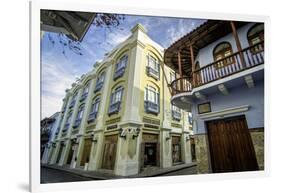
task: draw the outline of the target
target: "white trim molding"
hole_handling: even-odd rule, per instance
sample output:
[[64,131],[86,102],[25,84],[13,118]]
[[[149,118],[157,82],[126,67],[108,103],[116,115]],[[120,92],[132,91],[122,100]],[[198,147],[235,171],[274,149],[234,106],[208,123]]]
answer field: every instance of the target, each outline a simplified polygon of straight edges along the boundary
[[205,119],[207,119],[217,117],[223,117],[231,114],[245,112],[249,110],[250,106],[248,105],[244,105],[242,106],[236,107],[224,109],[219,111],[217,111],[206,113],[199,115],[200,118],[204,120]]

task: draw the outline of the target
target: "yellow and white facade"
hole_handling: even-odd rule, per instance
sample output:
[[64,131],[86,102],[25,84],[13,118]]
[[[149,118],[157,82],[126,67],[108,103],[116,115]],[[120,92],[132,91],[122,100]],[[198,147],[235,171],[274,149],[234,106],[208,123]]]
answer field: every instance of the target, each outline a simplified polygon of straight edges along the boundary
[[[81,76],[80,80],[72,84],[72,88],[66,90],[66,95],[63,100],[62,109],[59,116],[60,121],[57,132],[49,146],[48,155],[45,161],[49,164],[68,165],[72,168],[82,168],[89,171],[104,169],[111,170],[114,174],[124,176],[137,174],[149,166],[164,168],[179,164],[192,162],[191,154],[190,135],[193,133],[188,113],[173,107],[170,102],[171,96],[165,78],[169,81],[175,79],[173,70],[163,64],[163,48],[149,38],[145,29],[142,25],[138,24],[131,30],[132,35],[126,40],[106,55],[103,61],[96,64],[94,69],[86,74]],[[163,69],[167,76],[163,75]]]

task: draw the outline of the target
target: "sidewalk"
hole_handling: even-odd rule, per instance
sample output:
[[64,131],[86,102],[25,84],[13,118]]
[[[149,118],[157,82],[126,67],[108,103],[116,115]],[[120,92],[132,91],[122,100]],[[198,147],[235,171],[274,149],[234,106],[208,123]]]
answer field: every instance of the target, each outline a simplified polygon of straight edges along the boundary
[[102,180],[113,179],[132,178],[151,177],[160,176],[164,174],[165,174],[192,167],[194,167],[198,164],[194,163],[189,163],[191,164],[182,164],[175,166],[174,166],[167,168],[162,168],[154,167],[146,168],[143,172],[142,170],[139,174],[128,176],[120,176],[113,174],[111,170],[108,170],[100,169],[96,171],[88,171],[78,168],[73,169],[66,166],[49,165],[43,164],[40,166],[52,169],[59,170],[73,174],[84,177],[90,178],[94,180]]

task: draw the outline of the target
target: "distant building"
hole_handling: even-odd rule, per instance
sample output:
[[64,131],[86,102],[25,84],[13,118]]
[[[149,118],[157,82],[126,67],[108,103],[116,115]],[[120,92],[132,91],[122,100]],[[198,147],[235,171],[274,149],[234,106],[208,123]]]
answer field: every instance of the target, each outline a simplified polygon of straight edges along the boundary
[[171,102],[178,107],[192,112],[193,116],[193,124],[196,148],[197,167],[199,173],[263,170],[264,166],[264,23],[237,22],[209,20],[171,45],[165,52],[164,60],[166,65],[177,71],[177,78],[171,83],[172,95]]
[[[48,163],[68,166],[72,168],[83,168],[87,170],[95,170],[104,169],[111,170],[114,174],[125,176],[137,174],[141,171],[151,167],[165,168],[180,164],[192,163],[192,141],[191,136],[193,132],[191,125],[190,114],[170,104],[171,95],[165,80],[172,81],[175,77],[174,71],[163,64],[163,48],[149,38],[146,31],[142,25],[138,24],[131,31],[131,36],[105,56],[104,60],[96,66],[93,70],[82,76],[80,80],[72,84],[72,88],[66,90],[66,95],[63,100],[62,108],[59,118],[58,130],[55,135],[53,143],[50,147],[50,151]],[[169,77],[164,76],[163,69]]]
[[45,118],[42,120],[41,121],[41,128],[40,132],[41,140],[41,158],[42,162],[44,162],[44,158],[45,160],[47,155],[44,156],[44,151],[46,155],[47,153],[49,148],[50,142],[52,139],[56,131],[57,125],[58,120],[59,112],[56,112],[56,113],[49,117]]

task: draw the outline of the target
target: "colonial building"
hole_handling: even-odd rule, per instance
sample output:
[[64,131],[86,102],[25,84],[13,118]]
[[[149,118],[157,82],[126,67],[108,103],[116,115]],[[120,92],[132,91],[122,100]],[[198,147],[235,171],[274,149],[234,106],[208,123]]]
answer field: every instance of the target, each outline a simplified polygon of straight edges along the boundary
[[192,112],[193,116],[193,123],[196,145],[196,154],[198,170],[199,173],[244,171],[261,170],[264,168],[264,41],[264,24],[260,23],[221,21],[209,20],[171,45],[165,52],[164,60],[166,65],[177,71],[178,77],[171,83],[172,95],[171,101],[176,106]]
[[59,112],[57,112],[52,115],[52,116],[44,118],[45,119],[41,120],[40,127],[40,141],[41,151],[40,155],[41,157],[41,161],[44,163],[46,163],[46,158],[49,147],[48,146],[52,140],[56,131],[57,127],[58,121]]
[[107,169],[117,175],[127,176],[136,174],[144,169],[152,166],[161,168],[170,167],[174,165],[192,162],[190,133],[192,135],[191,119],[189,114],[170,104],[171,96],[166,81],[175,80],[175,74],[173,70],[163,64],[163,48],[149,38],[145,29],[142,25],[138,24],[131,30],[132,34],[128,39],[119,45],[106,55],[102,62],[96,64],[94,69],[81,77],[77,82],[72,84],[72,88],[66,90],[59,119],[58,130],[49,148],[48,164],[66,165],[72,168],[82,168],[86,170],[94,170]]

